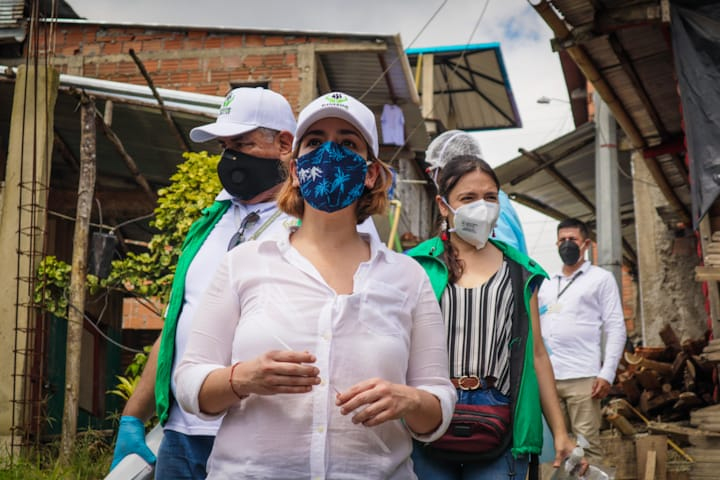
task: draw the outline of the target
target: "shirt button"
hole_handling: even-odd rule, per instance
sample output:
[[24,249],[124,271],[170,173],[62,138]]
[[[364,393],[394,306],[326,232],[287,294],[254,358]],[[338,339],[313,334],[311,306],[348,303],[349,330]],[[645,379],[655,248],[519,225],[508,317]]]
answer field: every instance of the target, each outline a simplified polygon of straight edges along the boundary
[[318,426],[317,428],[317,432],[320,433],[324,433],[324,426]]

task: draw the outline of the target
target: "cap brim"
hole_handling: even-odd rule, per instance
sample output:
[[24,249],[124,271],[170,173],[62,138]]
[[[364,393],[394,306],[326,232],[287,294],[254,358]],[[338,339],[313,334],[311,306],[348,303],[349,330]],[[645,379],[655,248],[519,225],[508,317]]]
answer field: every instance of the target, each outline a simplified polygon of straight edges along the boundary
[[324,107],[309,115],[303,120],[302,124],[298,125],[293,145],[293,150],[297,146],[302,138],[306,133],[310,126],[320,120],[327,118],[339,118],[346,121],[355,127],[362,135],[375,157],[379,156],[378,148],[373,142],[371,133],[365,129],[349,111],[343,108],[335,107]]
[[231,137],[243,134],[258,128],[258,125],[252,125],[228,122],[218,123],[217,122],[193,128],[189,134],[191,141],[199,143],[206,142],[221,137]]

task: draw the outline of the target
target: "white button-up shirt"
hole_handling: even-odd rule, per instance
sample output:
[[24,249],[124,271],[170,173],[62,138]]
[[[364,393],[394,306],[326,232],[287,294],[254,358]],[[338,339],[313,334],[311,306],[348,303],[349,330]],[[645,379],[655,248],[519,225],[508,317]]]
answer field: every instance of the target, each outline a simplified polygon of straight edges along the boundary
[[[198,395],[205,378],[213,370],[287,346],[298,351],[309,351],[316,356],[322,383],[306,394],[253,395],[227,410],[208,463],[209,478],[259,478],[268,479],[335,478],[415,479],[410,458],[412,435],[423,441],[433,441],[448,427],[457,394],[449,380],[444,329],[439,307],[423,269],[411,258],[390,251],[377,240],[363,236],[371,245],[371,259],[361,264],[354,276],[354,292],[349,295],[336,295],[309,261],[290,245],[289,238],[243,243],[226,255],[195,316],[186,351],[175,375],[177,398],[183,408],[203,418],[210,418],[199,410]],[[373,377],[421,388],[439,398],[444,418],[439,428],[429,435],[415,436],[399,419],[371,428],[351,423],[351,415],[343,416],[335,403],[336,392]]]
[[[568,278],[559,272],[542,284],[539,294],[540,317],[542,334],[553,368],[556,379],[560,380],[593,377],[601,377],[611,384],[614,380],[617,366],[624,349],[626,338],[626,332],[618,287],[614,277],[610,272],[585,261],[581,267]],[[604,357],[602,351],[602,338],[603,332],[605,336]]]

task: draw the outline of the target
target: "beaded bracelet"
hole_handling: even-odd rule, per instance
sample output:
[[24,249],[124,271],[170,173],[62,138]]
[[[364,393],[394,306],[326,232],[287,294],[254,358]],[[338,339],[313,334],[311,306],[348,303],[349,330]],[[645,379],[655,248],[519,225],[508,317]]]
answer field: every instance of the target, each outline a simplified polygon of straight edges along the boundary
[[235,368],[240,364],[240,362],[236,362],[236,363],[232,365],[229,380],[230,387],[233,393],[237,396],[239,400],[243,400],[249,396],[250,395],[242,395],[240,394],[236,391],[232,382],[233,377]]

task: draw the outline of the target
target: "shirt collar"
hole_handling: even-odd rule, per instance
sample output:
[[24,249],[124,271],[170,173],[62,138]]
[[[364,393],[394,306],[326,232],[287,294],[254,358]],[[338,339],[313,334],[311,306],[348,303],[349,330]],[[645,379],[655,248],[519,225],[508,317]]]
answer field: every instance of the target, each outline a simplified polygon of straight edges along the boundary
[[[587,273],[587,271],[590,267],[591,264],[589,260],[585,260],[578,270],[577,270],[572,274],[570,278],[571,278],[579,274],[580,272]],[[560,271],[556,273],[553,277],[554,278],[563,278],[565,277],[561,269]]]
[[[395,263],[397,259],[392,251],[378,239],[373,236],[363,232],[359,232],[360,236],[370,245],[371,253],[368,263],[382,260],[390,264]],[[268,238],[259,240],[260,244],[258,247],[259,251],[268,248],[275,248],[280,254],[285,255],[291,247],[290,238],[291,233],[298,227],[288,228],[286,235],[279,238]]]

